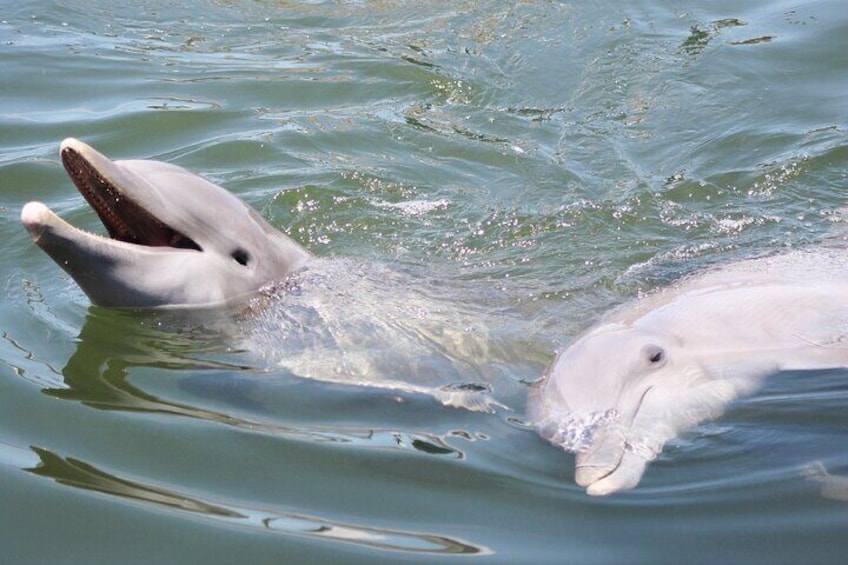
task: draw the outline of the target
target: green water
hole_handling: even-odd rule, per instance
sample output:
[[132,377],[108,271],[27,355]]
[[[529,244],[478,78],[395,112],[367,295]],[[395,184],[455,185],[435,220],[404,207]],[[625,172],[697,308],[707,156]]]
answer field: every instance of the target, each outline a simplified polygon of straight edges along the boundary
[[[0,276],[6,295],[0,315],[0,529],[5,563],[361,563],[365,562],[630,563],[842,563],[847,549],[848,505],[819,496],[819,485],[802,477],[802,467],[818,460],[834,473],[848,473],[848,382],[844,371],[779,375],[760,393],[669,445],[636,490],[604,499],[588,498],[573,482],[573,458],[540,441],[523,421],[524,389],[577,332],[616,304],[709,264],[816,243],[845,231],[848,96],[848,15],[842,2],[309,2],[142,2],[37,2],[6,5],[0,18],[0,252]],[[401,301],[416,282],[439,302],[483,323],[494,354],[445,379],[488,384],[505,408],[489,414],[444,407],[425,395],[304,379],[201,327],[144,315],[91,308],[85,296],[31,241],[17,219],[25,201],[40,199],[74,224],[99,231],[97,219],[73,188],[58,161],[58,143],[66,136],[79,137],[114,158],[152,158],[181,164],[232,190],[318,256],[387,267],[417,279],[396,289]]]

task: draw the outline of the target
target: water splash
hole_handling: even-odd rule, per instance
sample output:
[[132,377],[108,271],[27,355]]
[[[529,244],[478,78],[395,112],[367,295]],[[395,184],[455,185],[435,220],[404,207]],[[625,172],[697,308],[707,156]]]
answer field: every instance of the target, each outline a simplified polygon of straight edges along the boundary
[[607,430],[622,429],[621,414],[618,410],[612,409],[602,412],[595,412],[584,415],[575,415],[571,413],[556,413],[546,416],[538,425],[540,435],[555,445],[559,446],[566,451],[577,453],[585,451],[590,447],[599,430]]

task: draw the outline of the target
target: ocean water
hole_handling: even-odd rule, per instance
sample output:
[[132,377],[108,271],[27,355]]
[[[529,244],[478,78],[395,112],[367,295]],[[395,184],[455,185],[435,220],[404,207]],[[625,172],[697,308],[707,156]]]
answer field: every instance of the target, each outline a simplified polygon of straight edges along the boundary
[[[0,16],[0,276],[6,296],[0,310],[0,537],[8,563],[446,563],[843,563],[847,548],[848,371],[778,374],[762,391],[669,444],[635,490],[600,499],[588,497],[573,481],[573,457],[540,440],[525,421],[525,394],[558,350],[610,308],[712,264],[824,243],[845,234],[848,197],[848,13],[841,2],[348,2],[154,1],[131,5],[38,0],[6,6]],[[229,189],[328,264],[349,299],[330,313],[356,307],[356,320],[316,317],[315,336],[340,325],[346,346],[300,349],[313,355],[292,360],[279,340],[280,317],[233,321],[253,340],[232,340],[208,324],[149,313],[95,309],[68,277],[31,242],[18,217],[25,202],[39,199],[79,227],[103,229],[60,167],[58,145],[67,136],[79,137],[113,158],[149,158],[178,163]],[[491,394],[489,411],[446,407],[426,392],[445,386]],[[347,379],[351,348],[365,359]],[[388,379],[416,386],[381,387]]]

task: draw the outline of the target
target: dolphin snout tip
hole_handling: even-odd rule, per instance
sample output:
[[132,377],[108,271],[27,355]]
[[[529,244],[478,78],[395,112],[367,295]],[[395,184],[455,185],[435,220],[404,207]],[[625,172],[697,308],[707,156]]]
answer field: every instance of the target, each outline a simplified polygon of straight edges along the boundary
[[60,152],[66,149],[71,148],[79,148],[79,146],[84,145],[82,142],[75,138],[71,137],[67,137],[61,142],[60,147]]
[[35,240],[39,237],[43,230],[52,213],[47,206],[40,202],[33,201],[26,204],[21,211],[21,221],[24,226],[30,233]]

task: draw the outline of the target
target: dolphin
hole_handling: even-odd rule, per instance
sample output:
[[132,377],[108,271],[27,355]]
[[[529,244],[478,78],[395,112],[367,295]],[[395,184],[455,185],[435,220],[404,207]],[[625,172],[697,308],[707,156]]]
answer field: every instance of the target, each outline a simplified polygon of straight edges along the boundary
[[[61,161],[73,182],[101,219],[108,235],[103,237],[75,228],[40,203],[31,201],[22,208],[21,220],[39,246],[68,273],[97,306],[154,309],[154,319],[168,327],[186,315],[226,341],[228,350],[249,353],[248,368],[282,368],[296,376],[332,382],[431,396],[445,405],[489,413],[505,406],[494,398],[492,381],[501,376],[500,366],[519,347],[524,358],[540,358],[545,352],[527,347],[526,333],[519,330],[522,320],[511,319],[504,334],[493,337],[484,318],[493,308],[464,305],[457,298],[457,284],[445,285],[420,280],[419,274],[355,259],[314,257],[296,243],[269,225],[256,211],[224,189],[175,165],[144,160],[112,161],[84,143],[70,138],[61,143]],[[501,379],[504,389],[520,386],[511,380]],[[121,369],[126,360],[116,359],[113,368]],[[507,312],[497,309],[501,325]]]
[[798,371],[848,367],[848,252],[837,249],[822,249],[734,262],[687,278],[669,288],[643,297],[614,311],[563,349],[529,393],[528,414],[542,438],[575,454],[575,482],[592,495],[603,495],[637,486],[649,462],[658,456],[666,442],[701,421],[718,417],[732,400],[755,392],[765,377],[781,371]]
[[821,496],[826,499],[843,502],[848,502],[848,475],[836,475],[829,472],[821,461],[813,461],[802,468],[801,473],[807,480],[818,483],[820,486],[819,491]]
[[147,160],[112,161],[85,143],[70,137],[62,142],[60,152],[63,165],[74,184],[98,215],[109,235],[101,236],[73,227],[40,202],[29,202],[22,209],[21,220],[37,245],[73,278],[95,305],[132,308],[176,308],[216,306],[242,300],[264,287],[284,279],[302,267],[311,257],[306,250],[265,221],[254,209],[226,190],[176,165]]

